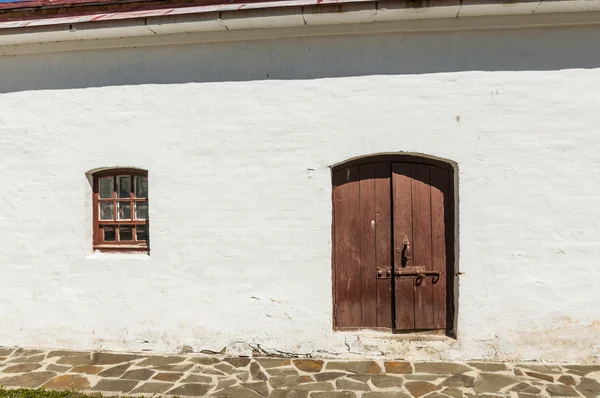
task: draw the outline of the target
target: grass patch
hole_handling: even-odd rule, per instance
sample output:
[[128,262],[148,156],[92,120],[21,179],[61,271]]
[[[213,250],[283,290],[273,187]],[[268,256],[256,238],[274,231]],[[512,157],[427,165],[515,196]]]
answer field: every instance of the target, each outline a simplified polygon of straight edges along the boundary
[[[13,389],[7,389],[0,387],[0,398],[100,398],[105,397],[100,393],[95,393],[87,394],[73,391],[63,390],[49,390],[41,388],[37,389],[29,389],[25,388]],[[120,398],[133,398],[135,397],[122,395]],[[159,395],[155,395],[155,397],[159,397]]]

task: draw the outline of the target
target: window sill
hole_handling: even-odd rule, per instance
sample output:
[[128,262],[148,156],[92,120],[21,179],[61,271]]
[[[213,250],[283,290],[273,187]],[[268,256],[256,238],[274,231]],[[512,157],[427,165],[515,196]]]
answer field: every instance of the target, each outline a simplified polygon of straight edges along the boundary
[[123,250],[119,251],[103,251],[95,249],[93,253],[87,255],[86,258],[91,259],[126,259],[145,260],[149,259],[149,253],[147,250],[139,251],[127,251]]

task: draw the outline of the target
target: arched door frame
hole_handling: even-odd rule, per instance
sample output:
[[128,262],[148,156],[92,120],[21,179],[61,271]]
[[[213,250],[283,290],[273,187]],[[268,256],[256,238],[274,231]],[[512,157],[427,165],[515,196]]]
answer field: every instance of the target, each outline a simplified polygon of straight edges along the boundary
[[[447,266],[447,325],[445,334],[455,338],[457,333],[458,305],[458,254],[458,169],[456,162],[428,155],[412,153],[382,153],[352,158],[331,166],[332,172],[332,201],[334,201],[334,192],[335,187],[334,174],[340,170],[352,167],[380,163],[411,163],[433,166],[448,170],[451,181],[448,198],[450,202],[449,211],[449,225],[445,226],[446,230]],[[334,330],[340,330],[357,329],[340,327],[336,324],[335,315],[336,294],[335,290],[336,272],[335,243],[335,206],[333,202],[332,210],[332,290],[334,305],[332,312]],[[402,333],[393,329],[394,333]]]

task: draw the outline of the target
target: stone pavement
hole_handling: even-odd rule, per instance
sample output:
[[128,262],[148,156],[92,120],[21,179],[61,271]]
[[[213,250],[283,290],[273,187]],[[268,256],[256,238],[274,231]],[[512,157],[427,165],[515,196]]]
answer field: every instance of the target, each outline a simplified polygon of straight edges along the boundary
[[506,397],[525,398],[558,396],[591,398],[600,396],[600,365],[562,365],[533,363],[515,364],[486,362],[448,363],[392,361],[382,360],[335,360],[303,358],[227,357],[222,355],[192,354],[166,356],[99,352],[49,351],[0,347],[0,385],[9,388],[25,387],[100,392],[107,395],[134,394],[177,396],[307,398],[392,398],[439,398]]

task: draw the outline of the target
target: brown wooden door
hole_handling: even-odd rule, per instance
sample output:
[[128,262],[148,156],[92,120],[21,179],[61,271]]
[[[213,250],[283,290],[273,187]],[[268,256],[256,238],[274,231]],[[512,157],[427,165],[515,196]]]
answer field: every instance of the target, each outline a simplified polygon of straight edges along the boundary
[[392,167],[393,205],[395,304],[395,328],[399,330],[447,329],[447,267],[449,256],[447,245],[447,236],[449,232],[450,172],[446,169],[425,164],[409,163],[394,163]]
[[451,196],[451,172],[445,168],[426,164],[379,162],[341,168],[333,172],[334,198],[333,258],[334,290],[334,323],[336,328],[379,328],[403,330],[448,329],[448,304],[447,269],[451,261],[448,243],[452,240],[450,204]]
[[334,318],[336,327],[392,328],[392,279],[376,279],[377,267],[391,267],[392,260],[391,209],[390,195],[391,181],[391,170],[390,163],[373,163],[338,170],[333,174],[334,196],[334,279]]

